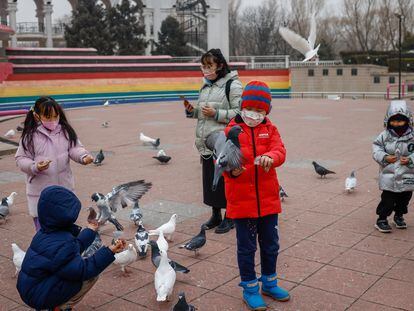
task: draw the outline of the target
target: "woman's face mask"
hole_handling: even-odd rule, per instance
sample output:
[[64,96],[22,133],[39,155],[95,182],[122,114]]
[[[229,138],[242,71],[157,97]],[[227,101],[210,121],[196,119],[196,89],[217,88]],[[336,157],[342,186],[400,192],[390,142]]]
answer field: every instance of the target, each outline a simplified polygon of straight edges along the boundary
[[216,74],[217,68],[218,67],[214,64],[215,65],[201,65],[200,67],[202,71],[204,78],[205,78],[211,81],[215,80],[217,77],[217,72]]
[[265,117],[265,115],[261,113],[251,110],[243,109],[241,112],[241,116],[244,122],[250,127],[255,127],[261,123],[262,123]]

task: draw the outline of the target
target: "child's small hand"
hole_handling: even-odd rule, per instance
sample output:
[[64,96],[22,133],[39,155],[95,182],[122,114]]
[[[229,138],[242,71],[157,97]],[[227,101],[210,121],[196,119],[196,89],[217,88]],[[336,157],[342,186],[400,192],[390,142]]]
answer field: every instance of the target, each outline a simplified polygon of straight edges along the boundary
[[385,156],[385,161],[388,163],[395,163],[397,161],[397,157],[394,155],[389,155]]
[[121,252],[125,249],[126,245],[126,241],[123,239],[118,239],[117,241],[116,239],[115,245],[113,245],[109,246],[109,248],[113,253],[117,253]]
[[234,177],[238,177],[240,175],[245,171],[246,171],[246,168],[244,167],[240,167],[242,168],[238,168],[231,171],[231,175]]
[[39,171],[43,171],[49,168],[49,164],[53,161],[49,160],[44,160],[46,161],[41,161],[37,163],[37,168]]
[[408,165],[410,161],[411,160],[407,157],[401,157],[400,160],[401,165]]
[[90,155],[85,156],[82,160],[83,164],[87,165],[93,162],[94,158]]
[[265,156],[261,156],[259,165],[266,171],[264,172],[268,172],[272,166],[274,161],[271,157]]

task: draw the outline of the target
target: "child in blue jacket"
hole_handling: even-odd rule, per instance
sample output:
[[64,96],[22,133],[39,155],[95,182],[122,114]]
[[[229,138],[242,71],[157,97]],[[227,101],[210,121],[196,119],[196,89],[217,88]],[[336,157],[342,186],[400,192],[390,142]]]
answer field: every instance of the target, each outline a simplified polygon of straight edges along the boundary
[[101,248],[92,256],[88,258],[82,258],[81,253],[88,248],[95,238],[97,225],[91,224],[81,231],[80,227],[74,224],[78,217],[81,207],[81,203],[74,193],[62,186],[51,186],[44,189],[41,193],[38,205],[38,214],[41,230],[36,233],[27,251],[18,277],[17,288],[22,299],[29,306],[36,309],[58,309],[69,310],[75,304],[79,302],[96,281],[96,277],[115,260],[114,254],[122,250],[126,241],[119,241],[116,245]]

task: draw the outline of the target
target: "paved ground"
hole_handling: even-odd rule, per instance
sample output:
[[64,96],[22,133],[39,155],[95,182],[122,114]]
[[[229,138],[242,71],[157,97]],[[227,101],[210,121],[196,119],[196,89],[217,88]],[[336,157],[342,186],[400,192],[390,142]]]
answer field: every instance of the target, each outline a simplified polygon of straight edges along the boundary
[[[414,214],[411,210],[407,218],[409,229],[404,231],[395,230],[392,234],[385,235],[374,231],[375,209],[379,196],[376,179],[378,167],[370,158],[371,141],[381,130],[387,102],[350,100],[332,101],[316,100],[274,100],[271,118],[276,121],[288,151],[287,163],[278,171],[280,180],[290,197],[284,202],[280,225],[281,247],[277,268],[282,285],[291,290],[291,302],[279,303],[267,300],[271,310],[414,310]],[[185,119],[181,103],[159,103],[72,110],[68,114],[83,143],[93,152],[102,148],[108,155],[102,167],[72,165],[76,179],[77,193],[85,206],[90,205],[90,194],[95,191],[106,192],[119,183],[142,178],[153,182],[153,189],[142,199],[147,227],[151,228],[166,220],[175,211],[179,216],[178,232],[168,254],[171,258],[189,267],[192,271],[187,275],[178,275],[174,295],[183,290],[189,300],[201,310],[247,310],[241,300],[236,256],[234,231],[225,235],[208,234],[208,241],[198,257],[179,249],[177,245],[187,240],[199,230],[199,225],[207,218],[209,210],[201,204],[201,182],[199,159],[193,146],[194,120]],[[15,288],[10,243],[15,242],[26,249],[34,232],[32,222],[26,211],[24,178],[17,170],[12,156],[3,156],[0,162],[0,192],[2,196],[12,191],[19,192],[16,205],[7,224],[0,226],[0,310],[21,310],[25,308]],[[173,303],[156,303],[153,285],[154,268],[147,259],[133,264],[133,274],[128,278],[121,277],[119,268],[112,266],[105,271],[95,287],[77,309],[82,310],[169,310]],[[173,158],[169,165],[160,166],[151,158],[156,152],[140,144],[137,137],[140,130],[148,135],[161,138],[162,146]],[[311,163],[315,159],[338,173],[323,180],[314,175]],[[359,184],[356,193],[344,194],[344,179],[355,168]],[[17,125],[18,119],[0,123],[0,134]],[[120,220],[125,225],[127,238],[132,238],[135,228],[126,220]],[[106,242],[110,237],[112,227],[106,226],[103,230]],[[100,127],[101,122],[110,120],[110,127],[106,129]],[[85,212],[81,212],[80,223],[84,224]]]

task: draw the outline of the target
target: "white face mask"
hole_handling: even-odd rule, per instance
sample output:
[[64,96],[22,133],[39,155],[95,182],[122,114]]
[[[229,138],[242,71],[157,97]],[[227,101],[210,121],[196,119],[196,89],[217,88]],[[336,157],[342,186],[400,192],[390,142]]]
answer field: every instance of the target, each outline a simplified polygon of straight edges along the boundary
[[263,114],[254,111],[243,109],[240,114],[244,122],[250,127],[255,127],[261,123],[262,123],[265,117]]

